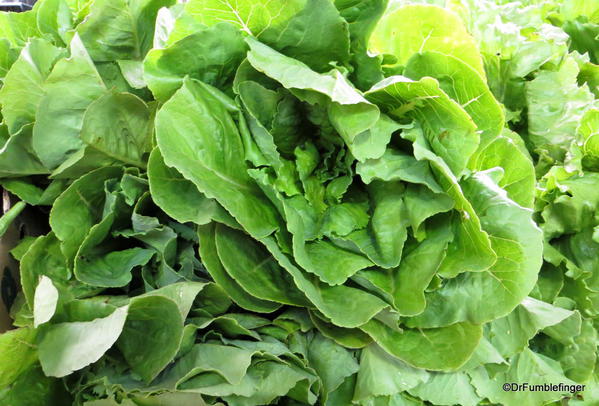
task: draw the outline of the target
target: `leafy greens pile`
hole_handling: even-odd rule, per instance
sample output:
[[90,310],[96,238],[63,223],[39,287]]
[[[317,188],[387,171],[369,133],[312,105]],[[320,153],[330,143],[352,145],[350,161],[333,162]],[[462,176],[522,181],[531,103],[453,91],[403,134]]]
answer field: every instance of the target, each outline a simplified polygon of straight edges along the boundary
[[[0,184],[20,201],[0,220],[2,231],[25,209],[43,219],[43,235],[26,235],[10,253],[20,262],[21,291],[12,304],[13,330],[0,335],[0,401],[6,405],[177,405],[397,406],[493,404],[527,406],[558,403],[567,396],[571,405],[599,403],[597,352],[599,320],[599,63],[599,2],[580,0],[566,2],[432,1],[425,5],[379,0],[188,0],[40,0],[30,12],[0,14]],[[566,384],[564,391],[504,392],[505,383]]]

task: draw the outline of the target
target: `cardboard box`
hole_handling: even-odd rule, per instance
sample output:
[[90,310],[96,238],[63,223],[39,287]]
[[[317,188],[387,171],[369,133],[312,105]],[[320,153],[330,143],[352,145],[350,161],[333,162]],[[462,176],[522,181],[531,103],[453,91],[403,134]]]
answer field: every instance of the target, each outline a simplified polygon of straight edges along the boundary
[[[16,246],[23,236],[38,236],[47,234],[50,231],[48,221],[49,208],[27,206],[0,239],[0,333],[5,331],[13,327],[11,318],[9,317],[10,309],[18,293],[21,289],[19,271],[19,263],[10,255],[10,250]],[[19,199],[0,188],[1,193],[2,207],[0,213],[4,213],[10,209]]]
[[[12,224],[2,238],[0,238],[0,333],[12,328],[12,321],[9,315],[10,307],[14,301],[17,293],[20,288],[19,283],[18,264],[10,254],[10,250],[19,242],[19,231],[21,224],[21,219]],[[10,200],[7,194],[3,192],[3,212],[6,212],[10,207]]]

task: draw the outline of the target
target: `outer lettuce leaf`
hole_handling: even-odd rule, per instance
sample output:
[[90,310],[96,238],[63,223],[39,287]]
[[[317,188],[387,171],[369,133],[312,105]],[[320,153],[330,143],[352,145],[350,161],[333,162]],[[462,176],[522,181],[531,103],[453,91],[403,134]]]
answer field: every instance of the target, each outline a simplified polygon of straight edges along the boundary
[[5,122],[8,127],[9,133],[16,134],[26,125],[34,122],[38,105],[44,94],[43,86],[50,73],[55,62],[64,55],[64,51],[54,46],[49,42],[42,39],[35,39],[24,47],[18,59],[14,62],[4,78],[4,84],[0,90],[0,103]]
[[[326,71],[335,65],[347,65],[350,58],[350,44],[349,25],[336,8],[334,2],[329,0],[306,0],[303,9],[288,20],[274,26],[270,26],[264,30],[257,36],[261,41],[287,55],[305,63],[316,71]],[[287,1],[285,5],[286,12],[290,8]]]
[[[257,1],[249,1],[245,0],[230,2],[197,0],[188,2],[169,37],[169,41],[180,38],[203,25],[210,26],[224,22],[229,26],[260,39],[260,41],[308,65],[313,69],[319,71],[326,71],[335,63],[346,64],[350,57],[350,41],[348,24],[340,15],[333,2],[329,0]],[[318,26],[318,30],[312,29]]]
[[52,0],[41,3],[37,9],[37,25],[41,33],[50,35],[58,44],[68,44],[72,33],[71,31],[74,27],[75,14],[67,0]]
[[55,314],[59,296],[59,292],[53,284],[51,279],[44,275],[42,275],[36,288],[34,296],[33,308],[34,324],[34,328],[49,321]]
[[[36,365],[21,374],[10,387],[5,388],[0,395],[0,400],[9,404],[17,406],[23,406],[27,405],[36,406],[41,406],[51,402],[58,404],[65,403],[71,403],[73,400],[71,394],[67,392],[63,384],[59,379],[47,377],[39,366],[40,365]],[[34,386],[36,390],[30,390]]]
[[416,387],[409,390],[409,393],[422,399],[438,405],[448,405],[457,404],[465,406],[473,406],[478,404],[483,400],[471,383],[468,375],[463,372],[457,372],[455,373],[433,373],[429,374],[429,379],[424,383]]
[[37,354],[34,345],[37,334],[37,330],[30,328],[23,328],[4,333],[0,336],[0,348],[2,348],[2,364],[3,368],[0,369],[0,384],[3,387],[10,385],[24,372],[31,367],[37,362]]
[[225,3],[218,0],[195,0],[187,3],[185,7],[185,12],[202,24],[209,26],[222,22],[227,22],[241,30],[253,35],[258,35],[272,26],[276,27],[287,21],[296,13],[302,9],[306,2],[297,0],[289,2],[285,2],[281,0],[273,1],[266,1],[264,0],[253,2],[243,0],[232,3]]
[[[156,118],[156,132],[158,144],[166,164],[177,169],[184,177],[190,180],[207,196],[216,199],[251,234],[258,238],[265,237],[277,229],[279,220],[278,215],[273,207],[253,180],[247,173],[243,159],[243,148],[238,131],[228,111],[219,99],[217,91],[192,80],[187,80],[182,87],[159,111]],[[187,120],[190,111],[194,111],[193,120]],[[185,127],[181,127],[180,123],[186,123]],[[195,143],[196,147],[189,147]]]
[[489,340],[491,344],[495,347],[502,357],[508,358],[516,354],[525,349],[528,345],[528,341],[536,335],[539,331],[548,327],[556,325],[573,315],[573,312],[527,297],[521,303],[513,312],[502,318],[496,319],[487,325]]
[[177,89],[182,85],[184,78],[188,75],[193,78],[218,87],[225,85],[230,81],[246,50],[246,46],[240,33],[229,24],[218,24],[208,28],[203,28],[163,49],[157,48],[151,50],[143,61],[143,79],[158,101],[167,101]]
[[105,195],[104,184],[107,180],[120,176],[122,172],[121,168],[111,167],[99,169],[80,178],[76,181],[57,199],[50,216],[50,224],[57,238],[62,242],[61,249],[71,264],[80,245],[91,228],[95,224],[101,219]]
[[[592,63],[598,63],[599,59],[599,54],[596,49],[596,40],[599,33],[599,25],[596,20],[594,21],[587,21],[587,18],[583,17],[567,21],[562,25],[562,29],[567,33],[570,38],[570,50],[575,50],[582,54],[587,53],[589,56]],[[587,16],[593,15],[590,12]]]
[[44,330],[39,348],[41,364],[45,374],[49,376],[63,377],[96,361],[115,343],[122,331],[127,315],[127,307],[122,307],[114,310],[112,314],[106,317],[87,322],[62,323],[49,326]]
[[359,365],[351,352],[322,335],[317,334],[310,343],[308,349],[308,360],[311,364],[322,381],[322,386],[323,400],[326,402],[330,393],[338,389],[343,383],[346,378],[355,374],[359,369]]
[[40,160],[49,168],[53,169],[60,165],[67,157],[81,148],[83,144],[79,136],[83,123],[83,118],[86,110],[92,102],[101,96],[107,90],[87,52],[78,36],[74,36],[70,44],[70,57],[57,62],[44,83],[44,95],[40,101],[33,130],[33,147]]
[[258,242],[253,240],[243,233],[218,224],[215,231],[215,239],[217,251],[223,265],[229,274],[247,291],[255,297],[280,303],[304,307],[310,304],[305,297],[294,285],[289,275],[282,269],[271,255]]
[[141,99],[129,93],[123,93],[112,91],[104,94],[89,105],[84,114],[82,126],[79,136],[83,143],[82,148],[68,157],[52,174],[52,178],[63,179],[74,178],[100,167],[123,164],[145,168],[146,156],[150,149],[153,126],[150,120],[151,113],[148,107]]
[[0,80],[4,80],[5,76],[12,65],[16,60],[18,58],[19,54],[16,49],[12,48],[10,42],[5,38],[0,39],[0,50],[2,51],[0,55]]
[[400,76],[393,76],[378,83],[366,93],[368,100],[381,106],[393,117],[401,118],[406,117],[413,118],[421,124],[425,135],[434,152],[444,160],[456,176],[460,176],[465,167],[470,156],[477,148],[481,138],[476,132],[476,126],[468,114],[454,101],[449,98],[439,86],[439,82],[429,77],[416,81]]
[[120,59],[142,59],[152,44],[156,14],[161,7],[167,7],[173,4],[173,0],[119,0],[115,2],[100,0],[91,3],[86,18],[75,29],[88,50],[91,57],[94,61],[114,61]]
[[[206,198],[191,181],[184,178],[176,169],[166,166],[159,149],[154,147],[148,161],[148,181],[152,198],[156,204],[170,216],[180,222],[184,223],[189,221],[201,225],[209,223],[213,219],[221,220],[227,224],[236,223],[230,216],[215,200]],[[192,206],[188,205],[189,200],[196,203]]]
[[[507,198],[505,191],[501,190],[485,172],[479,172],[464,182],[465,195],[471,199],[475,211],[480,215],[482,227],[488,232],[493,249],[497,256],[497,262],[489,269],[483,272],[465,273],[445,283],[443,287],[427,295],[427,307],[423,313],[408,321],[408,325],[426,327],[440,326],[462,321],[474,323],[483,323],[509,314],[534,286],[541,263],[542,245],[542,233],[532,220],[530,210],[521,207]],[[490,297],[495,298],[493,302],[488,302]]]
[[370,39],[369,49],[376,52],[395,55],[398,64],[404,65],[413,54],[424,51],[436,51],[458,58],[472,68],[484,79],[485,73],[481,57],[474,39],[470,36],[459,17],[455,13],[437,6],[416,4],[398,7],[387,11],[378,23]]
[[181,315],[176,301],[166,297],[161,295],[152,295],[132,299],[128,309],[127,320],[123,326],[123,330],[118,340],[117,345],[130,366],[145,382],[149,382],[157,376],[175,356],[178,350],[183,331],[183,321],[187,314]]
[[36,21],[36,10],[31,10],[22,13],[8,12],[4,12],[0,13],[0,36],[11,44],[11,47],[18,48],[24,47],[30,37],[41,37]]
[[208,271],[212,277],[227,293],[233,301],[243,308],[251,311],[268,313],[274,311],[280,307],[280,304],[267,300],[260,299],[253,296],[240,286],[238,282],[231,276],[227,272],[218,256],[216,241],[216,228],[214,224],[208,224],[198,228],[200,239],[200,254],[203,258]]
[[41,163],[39,158],[32,152],[32,126],[28,125],[22,128],[20,132],[11,136],[9,135],[7,126],[0,123],[0,139],[3,144],[0,150],[0,174],[6,178],[45,174],[49,173],[48,169]]
[[469,167],[476,170],[487,170],[500,167],[505,172],[497,184],[507,192],[509,198],[520,205],[527,208],[532,208],[535,195],[534,189],[535,183],[535,170],[527,150],[522,151],[522,147],[517,144],[523,142],[518,135],[512,133],[508,130],[504,130],[501,135],[475,153],[470,160]]
[[285,256],[273,239],[264,239],[262,241],[275,258],[292,276],[297,286],[315,306],[319,310],[337,326],[351,328],[361,326],[369,320],[380,311],[387,306],[382,300],[375,296],[356,288],[342,285],[338,286],[329,286],[321,282],[311,280]]
[[398,331],[386,325],[379,320],[373,319],[360,328],[371,336],[373,340],[390,354],[417,368],[439,371],[449,371],[456,370],[466,362],[470,357],[482,335],[482,326],[465,323],[457,323],[446,327],[427,329],[409,329]]
[[353,401],[359,402],[372,397],[394,395],[413,388],[422,383],[428,381],[428,373],[423,370],[414,368],[399,360],[390,355],[377,345],[372,343],[361,352],[360,369],[358,372]]
[[503,129],[505,120],[503,110],[490,91],[481,75],[457,57],[435,52],[420,52],[412,56],[407,62],[404,75],[415,80],[419,80],[426,76],[436,78],[439,82],[439,86],[445,93],[462,106],[474,122],[481,133],[481,147],[495,140]]

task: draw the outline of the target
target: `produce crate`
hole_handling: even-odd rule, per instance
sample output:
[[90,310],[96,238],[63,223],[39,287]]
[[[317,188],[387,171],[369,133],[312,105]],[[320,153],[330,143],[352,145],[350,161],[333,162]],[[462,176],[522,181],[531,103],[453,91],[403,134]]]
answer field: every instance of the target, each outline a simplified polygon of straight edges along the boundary
[[[10,307],[14,301],[19,288],[18,267],[15,261],[10,255],[9,251],[14,247],[18,240],[19,234],[18,224],[12,224],[5,234],[0,240],[0,333],[10,329],[11,325],[11,320],[9,316]],[[6,212],[10,206],[8,199],[3,199],[5,204],[3,206],[3,212]],[[4,198],[8,198],[8,194],[4,194]]]
[[[12,319],[9,317],[10,309],[14,302],[18,293],[21,289],[18,263],[14,259],[10,253],[11,249],[14,248],[24,235],[37,236],[48,232],[42,225],[44,221],[39,219],[40,213],[38,209],[31,207],[27,207],[11,225],[6,232],[0,239],[0,333],[12,328]],[[2,197],[2,214],[9,210],[17,200],[16,198],[0,188],[0,192]]]

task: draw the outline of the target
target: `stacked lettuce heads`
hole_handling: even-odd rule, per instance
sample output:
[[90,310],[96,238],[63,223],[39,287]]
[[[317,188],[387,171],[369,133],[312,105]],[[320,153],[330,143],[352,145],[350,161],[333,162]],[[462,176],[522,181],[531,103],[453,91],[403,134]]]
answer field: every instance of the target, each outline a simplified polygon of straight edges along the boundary
[[[0,403],[12,406],[63,405],[100,406],[264,405],[381,406],[458,405],[592,405],[599,401],[597,354],[599,319],[599,63],[599,4],[595,1],[516,2],[477,0],[413,2],[376,0],[110,0],[40,0],[30,12],[0,14],[0,184],[12,195],[13,207],[0,220],[2,232],[23,212],[37,218],[40,232],[24,236],[11,253],[20,264],[20,293],[7,299],[16,328],[0,335]],[[556,391],[504,391],[503,383],[562,384]]]

